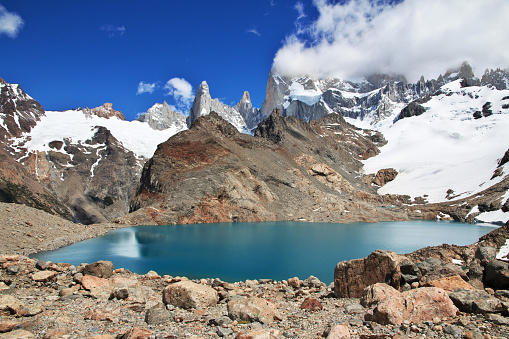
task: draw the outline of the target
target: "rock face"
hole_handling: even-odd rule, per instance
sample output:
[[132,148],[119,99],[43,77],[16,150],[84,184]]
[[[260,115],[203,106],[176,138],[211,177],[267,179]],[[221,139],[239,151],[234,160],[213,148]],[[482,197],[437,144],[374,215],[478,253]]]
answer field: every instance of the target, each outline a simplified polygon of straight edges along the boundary
[[135,195],[141,171],[142,160],[136,157],[133,152],[126,149],[111,133],[108,129],[99,126],[95,128],[95,134],[88,140],[76,144],[67,139],[53,143],[54,148],[46,152],[32,153],[22,160],[23,165],[44,184],[48,186],[66,205],[72,209],[74,220],[88,224],[108,221],[121,216],[128,212],[128,202]]
[[400,287],[401,275],[399,264],[404,258],[391,251],[387,251],[377,250],[365,258],[341,262],[337,264],[334,273],[334,293],[337,298],[361,298],[364,288],[377,283],[385,283],[397,289]]
[[[387,210],[376,205],[384,205],[378,197],[371,194],[375,189],[358,180],[357,174],[363,165],[358,161],[378,153],[376,134],[356,128],[348,124],[338,115],[331,115],[310,124],[292,117],[281,117],[276,111],[257,128],[254,136],[239,133],[236,128],[213,112],[197,119],[189,130],[179,133],[160,145],[151,160],[145,164],[141,178],[141,186],[136,197],[131,202],[131,213],[119,221],[129,223],[157,224],[281,220],[294,220],[298,219],[339,221],[348,220],[365,220],[367,214],[381,220],[387,217],[401,219],[406,217],[396,209]],[[327,210],[321,207],[327,203]]]
[[395,179],[398,173],[395,169],[391,168],[386,168],[388,169],[382,169],[378,171],[373,180],[373,183],[381,187],[385,185],[387,183]]
[[[217,99],[212,99],[209,90],[209,86],[204,80],[199,87],[188,117],[187,118],[187,124],[189,128],[193,122],[200,117],[208,114],[211,112],[215,112],[218,114],[240,131],[249,131],[243,117],[236,109],[224,104]],[[244,114],[248,114],[248,110],[249,104],[243,96],[244,101],[239,103],[240,107],[244,110]]]
[[163,104],[156,103],[144,114],[140,116],[137,120],[141,122],[145,122],[149,124],[149,126],[156,130],[163,130],[172,128],[178,131],[182,130],[187,129],[186,117],[180,113],[172,111],[169,105],[164,100]]
[[456,315],[458,310],[445,291],[441,289],[432,287],[428,287],[408,291],[394,296],[389,297],[380,302],[373,311],[373,315],[371,320],[382,324],[388,324],[399,325],[406,321],[413,323],[420,323],[426,321],[430,321],[436,318],[452,317]]
[[0,78],[0,117],[2,120],[0,124],[0,141],[5,141],[13,137],[20,137],[25,132],[29,132],[35,125],[40,118],[45,112],[41,105],[31,97],[23,91],[19,84],[10,84]]
[[125,120],[125,118],[122,112],[114,110],[113,108],[113,104],[111,103],[106,103],[99,107],[94,108],[90,109],[88,108],[82,109],[82,110],[85,115],[95,115],[99,117],[109,119],[115,117],[121,120]]
[[219,300],[217,292],[211,287],[194,283],[190,281],[182,281],[167,286],[163,291],[163,301],[165,304],[169,304],[186,309],[214,306]]

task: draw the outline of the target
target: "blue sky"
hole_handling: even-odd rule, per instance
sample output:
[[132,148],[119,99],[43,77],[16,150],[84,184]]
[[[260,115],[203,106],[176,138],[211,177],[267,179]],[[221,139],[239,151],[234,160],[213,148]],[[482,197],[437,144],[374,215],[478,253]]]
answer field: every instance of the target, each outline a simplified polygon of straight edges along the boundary
[[230,105],[237,104],[245,90],[250,91],[254,107],[260,107],[264,99],[268,73],[273,65],[281,74],[347,78],[352,79],[374,72],[402,73],[412,80],[422,75],[432,78],[467,59],[474,67],[478,76],[488,67],[509,67],[509,19],[509,1],[505,0],[371,0],[318,0],[202,1],[194,0],[140,1],[0,0],[0,76],[10,83],[18,83],[47,110],[62,110],[80,107],[96,107],[108,101],[130,121],[156,103],[165,101],[186,113],[200,83],[204,80],[208,82],[212,96]]
[[[19,15],[24,23],[15,36],[0,34],[0,76],[9,82],[20,83],[25,91],[36,99],[48,110],[62,110],[80,107],[96,107],[105,102],[113,102],[114,108],[122,111],[131,120],[140,112],[144,112],[155,103],[165,100],[176,105],[174,98],[164,88],[167,81],[173,78],[182,78],[192,85],[193,96],[202,80],[208,81],[212,95],[227,104],[237,103],[245,90],[249,90],[254,105],[260,107],[265,95],[265,86],[275,53],[281,47],[286,36],[294,30],[299,13],[295,8],[296,1],[269,0],[257,1],[236,0],[232,1],[199,1],[195,0],[175,1],[116,1],[79,1],[1,0],[0,4],[7,11]],[[137,94],[140,81],[157,85],[153,93]],[[317,13],[309,3],[303,2],[309,16]]]

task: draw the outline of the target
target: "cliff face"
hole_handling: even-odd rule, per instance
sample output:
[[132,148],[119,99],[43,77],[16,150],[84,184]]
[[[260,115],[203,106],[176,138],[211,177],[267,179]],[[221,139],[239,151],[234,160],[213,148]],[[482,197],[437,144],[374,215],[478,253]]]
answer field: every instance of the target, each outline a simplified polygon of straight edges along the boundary
[[141,186],[136,197],[131,202],[131,213],[119,221],[124,223],[155,224],[280,220],[297,220],[346,222],[351,221],[401,220],[407,218],[402,212],[383,209],[384,204],[371,187],[362,182],[358,172],[362,166],[359,160],[375,155],[378,151],[377,144],[384,139],[367,131],[358,129],[348,124],[338,115],[331,115],[310,124],[292,117],[281,117],[277,110],[257,128],[254,136],[239,133],[235,127],[213,112],[196,120],[188,131],[181,132],[160,145],[151,160],[146,163],[141,176]]

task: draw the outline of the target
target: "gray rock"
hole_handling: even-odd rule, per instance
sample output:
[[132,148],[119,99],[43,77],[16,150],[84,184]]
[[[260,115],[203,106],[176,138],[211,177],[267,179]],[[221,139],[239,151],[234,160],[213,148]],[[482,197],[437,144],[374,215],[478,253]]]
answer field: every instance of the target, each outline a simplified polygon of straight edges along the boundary
[[219,327],[216,330],[217,335],[220,337],[226,337],[233,334],[233,330],[229,328]]
[[265,324],[271,323],[275,320],[280,320],[282,319],[274,304],[264,299],[253,297],[248,298],[241,298],[229,301],[227,305],[228,315],[232,320],[252,322],[256,321]]
[[221,326],[223,327],[232,323],[233,321],[233,320],[226,316],[220,316],[222,317],[214,318],[213,318],[209,320],[209,324],[215,326]]
[[150,325],[162,325],[166,324],[170,321],[172,317],[172,313],[165,308],[164,305],[160,304],[151,308],[146,312],[145,317],[145,322]]
[[442,266],[442,262],[438,259],[432,258],[427,258],[427,259],[423,261],[416,264],[420,271],[423,276],[427,274],[428,272],[437,267]]
[[451,334],[453,337],[458,338],[462,336],[463,331],[459,326],[453,325],[448,325],[444,326],[444,333]]
[[496,248],[492,247],[482,246],[477,248],[475,254],[475,258],[480,260],[483,264],[484,261],[484,266],[489,262],[495,260],[497,252]]
[[458,309],[463,312],[468,313],[472,313],[481,314],[502,312],[504,308],[500,300],[489,295],[486,291],[482,290],[469,290],[461,289],[456,291],[448,294],[450,298]]
[[487,285],[495,289],[509,289],[509,264],[498,260],[493,260],[488,263],[486,267],[485,282]]
[[20,269],[20,267],[16,265],[12,265],[14,266],[9,266],[6,270],[7,274],[10,275],[14,275],[18,274],[18,273]]
[[186,309],[194,308],[207,307],[216,305],[219,300],[217,292],[209,286],[194,283],[190,281],[182,281],[166,286],[163,292],[163,301],[165,304],[169,304]]
[[500,325],[509,326],[509,319],[506,317],[496,314],[488,314],[486,317],[486,319],[490,322]]
[[348,314],[358,314],[365,313],[366,311],[366,309],[360,304],[350,304],[346,306],[345,307],[345,312]]
[[42,270],[46,270],[49,265],[49,263],[41,259],[42,260],[38,260],[35,266],[36,266],[37,269]]

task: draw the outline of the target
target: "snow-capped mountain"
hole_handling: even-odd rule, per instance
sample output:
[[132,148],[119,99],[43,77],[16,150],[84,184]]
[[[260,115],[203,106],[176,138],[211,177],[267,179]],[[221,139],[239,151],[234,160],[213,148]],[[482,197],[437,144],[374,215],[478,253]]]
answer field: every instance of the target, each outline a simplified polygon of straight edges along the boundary
[[178,112],[174,112],[165,100],[163,104],[157,103],[152,106],[146,113],[139,116],[138,121],[142,122],[146,122],[152,128],[159,131],[172,129],[171,130],[176,132],[187,129],[186,117]]

